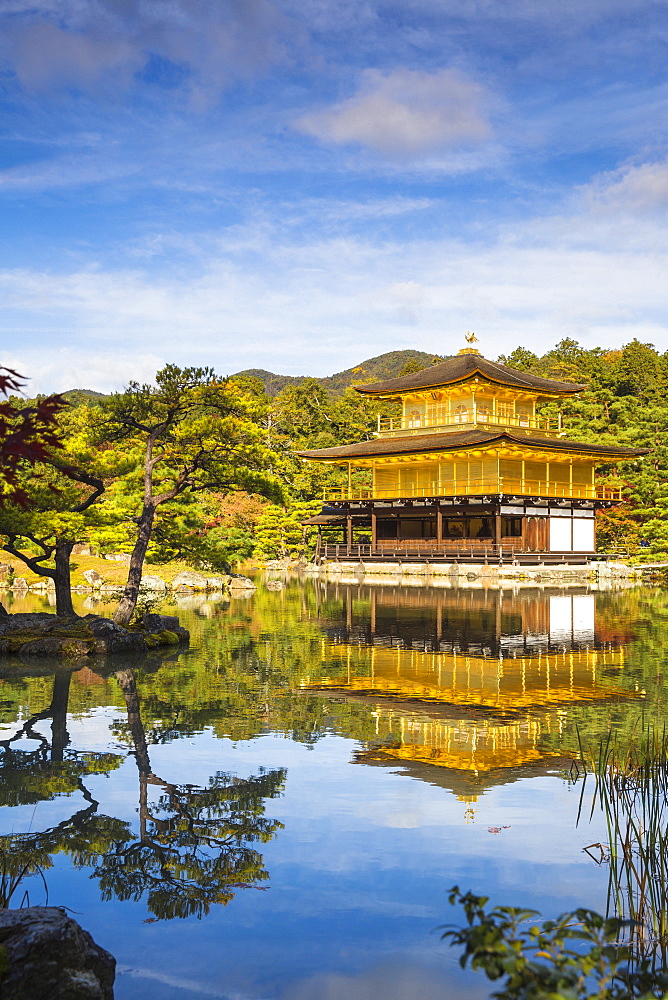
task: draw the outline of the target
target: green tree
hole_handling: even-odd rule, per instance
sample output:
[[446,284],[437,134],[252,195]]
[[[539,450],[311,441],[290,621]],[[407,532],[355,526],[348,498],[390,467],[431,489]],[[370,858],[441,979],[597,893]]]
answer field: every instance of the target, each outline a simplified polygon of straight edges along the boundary
[[154,530],[157,512],[165,505],[176,507],[185,495],[239,489],[275,497],[281,496],[280,483],[272,471],[276,456],[265,444],[259,420],[263,413],[263,402],[245,394],[239,382],[219,378],[210,368],[180,368],[170,364],[157,373],[155,385],[132,383],[124,393],[112,396],[107,406],[108,438],[133,457],[133,472],[120,484],[117,493],[125,504],[133,503],[136,531],[125,590],[114,615],[116,623],[125,624],[131,619],[137,599],[144,561]]
[[57,447],[51,444],[43,449],[39,459],[18,469],[14,482],[20,490],[20,502],[9,501],[0,506],[0,544],[3,549],[22,561],[36,574],[52,579],[55,585],[56,607],[58,615],[73,615],[70,579],[70,558],[74,544],[87,538],[90,525],[94,523],[110,470],[108,453],[96,451],[90,431],[94,421],[86,407],[68,408],[59,413],[58,422],[54,427],[57,434]]
[[539,365],[539,359],[537,355],[531,351],[523,347],[518,347],[508,355],[500,355],[497,360],[500,363],[519,370],[531,372],[535,372]]
[[[303,557],[309,552],[312,539],[302,526],[301,521],[318,513],[321,508],[321,500],[306,502],[294,501],[286,507],[271,505],[265,508],[256,525],[254,555],[262,559],[280,559],[288,557],[295,558]],[[315,534],[311,528],[310,535]]]

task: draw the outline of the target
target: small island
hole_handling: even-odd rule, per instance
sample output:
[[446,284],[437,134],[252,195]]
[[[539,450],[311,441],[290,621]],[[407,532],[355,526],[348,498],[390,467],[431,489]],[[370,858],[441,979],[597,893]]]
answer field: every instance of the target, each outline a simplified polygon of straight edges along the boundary
[[180,625],[177,617],[148,613],[136,624],[122,626],[109,619],[91,613],[83,617],[74,616],[63,617],[44,612],[11,614],[6,612],[0,615],[0,658],[18,656],[23,660],[35,658],[52,657],[71,660],[94,656],[106,656],[116,654],[144,655],[156,647],[184,644],[189,643],[189,631]]

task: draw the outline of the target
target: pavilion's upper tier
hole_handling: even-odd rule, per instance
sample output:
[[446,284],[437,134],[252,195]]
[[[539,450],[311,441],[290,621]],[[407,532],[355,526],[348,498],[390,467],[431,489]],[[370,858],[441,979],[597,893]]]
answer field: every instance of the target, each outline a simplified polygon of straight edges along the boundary
[[486,359],[474,349],[464,349],[455,356],[418,372],[380,382],[355,386],[356,391],[367,396],[384,397],[395,396],[427,390],[459,385],[476,380],[549,398],[573,395],[585,389],[586,385],[563,382],[539,377]]

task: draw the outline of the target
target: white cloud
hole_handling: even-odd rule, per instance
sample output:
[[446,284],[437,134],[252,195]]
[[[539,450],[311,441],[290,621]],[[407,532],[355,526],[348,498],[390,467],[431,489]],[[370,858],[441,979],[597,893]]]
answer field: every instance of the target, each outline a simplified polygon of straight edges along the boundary
[[107,156],[71,155],[58,156],[47,160],[12,167],[0,172],[0,191],[19,190],[38,190],[106,183],[130,176],[138,170],[137,165],[130,162],[122,163],[114,161],[108,153]]
[[648,244],[629,249],[622,244],[574,246],[571,227],[588,228],[585,218],[564,223],[564,219],[527,225],[481,247],[450,239],[373,242],[352,236],[292,241],[268,225],[237,234],[236,243],[208,240],[187,274],[156,270],[74,270],[57,275],[29,270],[0,272],[0,339],[11,351],[0,361],[32,376],[36,387],[47,391],[74,387],[117,388],[131,378],[148,379],[162,363],[210,364],[223,374],[254,366],[292,374],[328,375],[388,350],[413,347],[441,354],[457,349],[467,328],[477,331],[484,354],[493,357],[523,344],[541,352],[568,335],[588,346],[619,346],[636,336],[668,349],[668,286],[661,278],[666,247],[665,235],[658,250],[654,228],[648,231]]
[[234,81],[255,79],[286,59],[288,49],[303,38],[299,23],[289,19],[273,0],[245,0],[241,3],[203,0],[177,0],[157,5],[151,0],[39,0],[33,4],[15,3],[8,11],[16,16],[7,23],[0,48],[6,66],[11,67],[23,88],[32,92],[75,90],[107,96],[127,89],[155,55],[168,62],[185,77],[181,82],[196,107],[206,106]]
[[295,124],[295,128],[324,142],[338,145],[358,145],[393,159],[409,159],[485,142],[490,138],[491,130],[486,107],[488,96],[483,87],[456,69],[445,69],[432,73],[400,68],[387,73],[376,70],[365,70],[361,85],[356,95],[328,109],[304,115]]
[[160,354],[134,353],[127,349],[119,352],[111,350],[103,351],[57,347],[58,340],[67,335],[68,331],[56,330],[46,334],[47,339],[53,340],[55,347],[38,350],[16,346],[16,342],[34,340],[35,331],[21,329],[14,331],[0,331],[4,341],[10,339],[15,343],[9,352],[3,350],[0,359],[0,364],[18,371],[26,378],[23,393],[28,396],[43,392],[65,391],[69,389],[84,388],[102,392],[119,391],[128,381],[152,382],[156,372],[166,361]]
[[51,88],[56,81],[60,86],[87,90],[96,85],[104,78],[127,87],[135,72],[141,68],[147,57],[125,38],[97,31],[92,36],[64,30],[50,21],[42,21],[32,25],[19,34],[15,52],[15,70],[20,81],[29,91],[39,91]]
[[585,201],[593,210],[608,212],[652,213],[668,207],[668,160],[664,160],[636,165],[626,165],[614,171],[604,173],[580,191]]
[[436,1000],[453,995],[454,977],[451,972],[450,980],[441,968],[431,969],[415,961],[415,957],[407,951],[398,962],[396,956],[382,964],[352,975],[330,972],[321,973],[292,984],[290,988],[291,1000],[339,1000],[342,996],[349,1000],[376,1000],[381,997],[385,1000],[402,1000],[407,997],[419,997],[423,1000]]
[[[604,174],[569,198],[568,212],[506,224],[466,240],[454,237],[444,203],[415,198],[350,201],[315,199],[258,208],[255,219],[221,231],[174,233],[168,230],[147,233],[139,243],[114,247],[114,259],[125,264],[84,267],[65,261],[58,272],[26,268],[0,271],[0,339],[7,352],[0,361],[32,377],[31,391],[53,391],[80,386],[109,391],[132,379],[148,380],[162,364],[211,365],[224,375],[246,368],[265,368],[288,374],[329,375],[386,351],[410,347],[441,354],[458,349],[464,331],[476,329],[484,353],[492,357],[522,344],[541,352],[568,335],[588,346],[619,346],[635,337],[668,349],[668,287],[665,278],[668,236],[656,210],[666,196],[666,164],[659,161]],[[438,212],[444,216],[443,234],[427,238],[422,224],[424,211],[430,212],[429,233],[439,233]],[[397,236],[384,221],[397,214],[403,216]]]

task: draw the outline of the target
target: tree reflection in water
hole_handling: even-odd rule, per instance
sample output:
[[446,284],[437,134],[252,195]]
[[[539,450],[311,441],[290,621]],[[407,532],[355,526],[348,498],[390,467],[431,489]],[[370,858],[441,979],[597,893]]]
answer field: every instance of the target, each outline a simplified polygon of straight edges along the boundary
[[[71,672],[62,670],[54,673],[51,704],[45,709],[33,715],[10,737],[0,742],[0,806],[31,805],[79,792],[88,804],[63,821],[42,831],[0,836],[0,908],[8,907],[23,884],[24,892],[21,902],[31,902],[25,883],[29,877],[40,874],[45,888],[44,871],[51,867],[53,854],[66,852],[78,859],[90,855],[91,851],[106,851],[118,840],[129,835],[129,827],[121,820],[97,814],[98,804],[83,782],[86,776],[110,772],[120,766],[123,757],[109,753],[78,752],[68,748],[70,740],[66,724]],[[38,723],[51,719],[51,739],[35,728]],[[25,740],[38,745],[25,748],[20,744]]]
[[[0,907],[8,906],[26,879],[41,873],[52,866],[54,853],[69,853],[77,867],[91,867],[100,884],[104,899],[139,900],[145,896],[149,911],[158,919],[206,915],[213,903],[227,904],[239,889],[255,886],[269,878],[260,853],[249,845],[269,841],[283,825],[264,816],[264,799],[279,796],[284,785],[286,770],[263,771],[244,780],[218,771],[204,787],[170,783],[152,772],[134,672],[128,669],[116,673],[125,700],[129,729],[139,776],[139,832],[137,837],[128,822],[98,813],[99,804],[84,783],[85,776],[106,773],[119,767],[123,759],[119,754],[72,751],[66,724],[71,672],[59,671],[54,676],[52,701],[48,708],[31,716],[10,738],[0,742],[0,805],[15,806],[34,804],[79,791],[88,804],[60,823],[42,831],[0,837]],[[50,717],[51,740],[34,727]],[[161,791],[155,799],[148,792],[153,786]],[[30,900],[25,888],[21,902]],[[30,748],[20,747],[24,740],[30,741]]]
[[[139,899],[146,894],[148,907],[156,917],[164,919],[206,915],[212,903],[227,904],[239,888],[248,888],[268,878],[261,854],[247,845],[254,842],[268,842],[283,825],[264,816],[264,799],[279,796],[287,773],[282,769],[265,772],[242,780],[220,771],[210,778],[207,787],[171,783],[154,774],[150,762],[134,673],[128,669],[116,673],[126,703],[128,720],[139,777],[139,837],[119,842],[101,858],[93,872],[100,881],[104,898]],[[157,799],[150,801],[149,786],[161,789]]]

